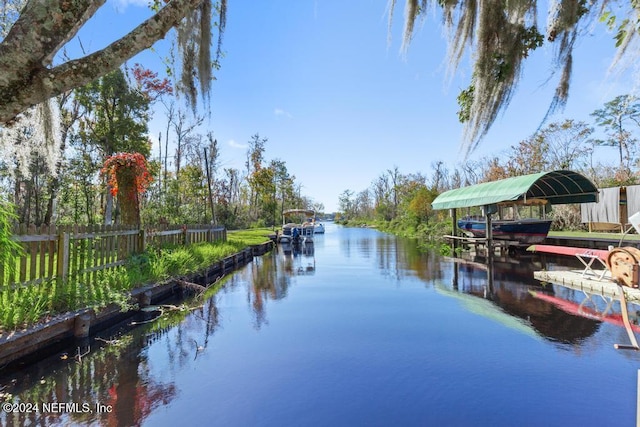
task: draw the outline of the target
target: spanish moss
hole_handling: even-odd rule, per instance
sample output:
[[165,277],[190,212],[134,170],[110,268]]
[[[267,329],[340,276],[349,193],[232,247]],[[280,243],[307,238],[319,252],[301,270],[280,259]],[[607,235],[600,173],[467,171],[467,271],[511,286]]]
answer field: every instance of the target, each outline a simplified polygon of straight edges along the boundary
[[[558,81],[546,115],[542,122],[557,110],[565,106],[569,95],[575,41],[583,28],[578,24],[587,22],[604,11],[609,2],[605,0],[599,2],[584,0],[552,0],[549,6],[545,37],[538,31],[537,16],[538,5],[537,0],[440,0],[436,3],[441,7],[443,24],[448,34],[448,75],[453,75],[457,70],[465,54],[469,52],[472,65],[472,78],[469,86],[474,91],[468,91],[464,99],[468,106],[460,117],[464,120],[463,149],[467,155],[472,152],[510,102],[521,77],[524,62],[533,50],[546,43],[552,43],[555,49],[553,69],[559,71]],[[405,21],[401,51],[405,52],[413,37],[415,20],[426,13],[426,1],[407,0],[405,7]],[[610,28],[617,29],[618,55],[616,61],[625,54],[632,44],[638,42],[638,27],[625,21],[620,25],[612,18]],[[632,24],[640,20],[640,3],[634,2],[624,14]],[[395,0],[389,0],[389,20],[392,20]]]
[[[196,111],[198,87],[203,98],[208,105],[213,64],[211,59],[212,27],[211,23],[213,8],[212,0],[204,0],[199,7],[188,16],[182,20],[177,32],[178,46],[182,62],[182,69],[179,88],[186,98],[193,111]],[[218,15],[218,38],[216,56],[216,64],[221,54],[222,38],[226,23],[226,15],[227,9],[226,0],[221,0],[216,6],[216,11]]]

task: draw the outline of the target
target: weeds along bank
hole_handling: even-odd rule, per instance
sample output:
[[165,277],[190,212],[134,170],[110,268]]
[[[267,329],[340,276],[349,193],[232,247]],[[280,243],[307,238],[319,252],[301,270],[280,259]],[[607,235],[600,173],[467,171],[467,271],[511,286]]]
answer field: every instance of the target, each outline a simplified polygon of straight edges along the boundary
[[[0,336],[38,323],[42,323],[59,314],[85,308],[99,309],[114,303],[120,305],[122,312],[131,309],[130,295],[132,290],[146,285],[163,282],[173,277],[187,275],[208,267],[251,246],[268,241],[269,229],[256,229],[229,233],[224,241],[194,243],[186,246],[173,244],[160,247],[148,245],[143,252],[128,257],[122,264],[112,268],[92,272],[91,280],[71,275],[62,280],[57,278],[36,281],[27,285],[4,282],[0,290]],[[8,267],[21,268],[7,264],[14,262],[5,260]]]

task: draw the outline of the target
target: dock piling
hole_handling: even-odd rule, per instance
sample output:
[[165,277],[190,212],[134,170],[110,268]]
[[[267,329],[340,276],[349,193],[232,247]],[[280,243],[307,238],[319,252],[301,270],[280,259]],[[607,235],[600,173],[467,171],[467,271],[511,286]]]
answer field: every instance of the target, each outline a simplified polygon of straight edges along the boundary
[[74,338],[86,338],[89,336],[89,332],[91,320],[91,313],[84,313],[79,315],[75,318],[74,327]]

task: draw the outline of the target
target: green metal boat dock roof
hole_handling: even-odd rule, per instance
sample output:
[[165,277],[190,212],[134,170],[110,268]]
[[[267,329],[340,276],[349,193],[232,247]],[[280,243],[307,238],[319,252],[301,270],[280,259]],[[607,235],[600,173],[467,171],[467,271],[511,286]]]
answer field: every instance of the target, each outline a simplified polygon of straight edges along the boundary
[[552,204],[585,203],[597,201],[598,189],[590,180],[581,174],[570,170],[558,170],[549,172],[543,172],[484,183],[447,191],[439,195],[432,203],[432,208],[436,210],[490,205],[505,202],[525,202],[532,199],[543,199]]

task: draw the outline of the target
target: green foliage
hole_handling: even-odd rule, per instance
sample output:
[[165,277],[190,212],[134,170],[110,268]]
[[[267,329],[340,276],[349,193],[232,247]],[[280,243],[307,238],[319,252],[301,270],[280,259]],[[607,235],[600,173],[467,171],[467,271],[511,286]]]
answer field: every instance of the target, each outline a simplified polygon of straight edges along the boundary
[[584,230],[585,226],[582,224],[580,210],[578,205],[558,205],[554,207],[549,216],[553,220],[552,225],[552,230],[574,231],[579,230]]
[[136,287],[149,283],[156,283],[173,276],[182,276],[205,268],[226,257],[238,252],[254,242],[267,241],[266,237],[259,238],[259,233],[264,233],[265,229],[244,233],[239,233],[228,242],[206,243],[193,244],[187,247],[177,246],[172,248],[150,249],[146,252],[130,258],[126,266],[98,272],[95,278],[88,282],[74,276],[63,282],[52,280],[28,286],[6,286],[0,290],[0,332],[12,330],[45,320],[49,317],[59,313],[90,307],[99,308],[114,303],[119,305],[123,311],[133,307],[129,297],[129,292]]
[[148,157],[150,153],[150,146],[146,137],[149,105],[149,99],[140,92],[131,88],[128,83],[122,70],[118,69],[75,91],[75,98],[86,111],[88,115],[81,121],[80,136],[88,141],[100,151],[104,157],[120,152],[138,152]]
[[275,232],[269,228],[252,228],[250,229],[229,231],[227,235],[227,242],[232,245],[239,248],[264,243],[270,240],[269,236]]
[[468,88],[461,90],[457,97],[457,101],[460,108],[457,113],[458,117],[460,123],[465,123],[469,121],[471,117],[471,108],[473,104],[475,87],[472,83]]
[[11,231],[12,227],[12,223],[16,218],[14,211],[16,207],[10,203],[0,199],[0,263],[6,274],[10,274],[15,271],[16,263],[16,258],[22,254],[23,250],[22,246],[13,240]]

